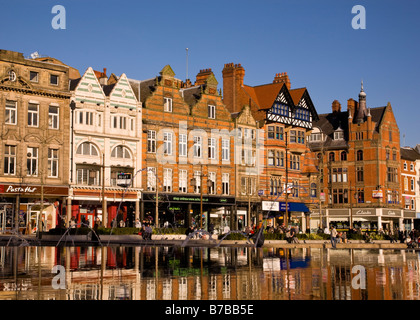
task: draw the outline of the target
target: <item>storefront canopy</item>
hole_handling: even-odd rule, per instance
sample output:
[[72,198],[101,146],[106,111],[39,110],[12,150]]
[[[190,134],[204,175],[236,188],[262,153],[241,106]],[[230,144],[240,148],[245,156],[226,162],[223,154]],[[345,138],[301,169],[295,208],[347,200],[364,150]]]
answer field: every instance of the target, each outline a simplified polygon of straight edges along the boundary
[[[303,203],[293,202],[289,202],[288,205],[288,211],[291,212],[303,212],[305,213],[310,212],[309,208]],[[271,211],[269,214],[269,218],[277,217],[278,216],[283,215],[283,214],[286,210],[286,204],[285,202],[281,202],[279,203],[280,207],[280,210],[278,211]]]

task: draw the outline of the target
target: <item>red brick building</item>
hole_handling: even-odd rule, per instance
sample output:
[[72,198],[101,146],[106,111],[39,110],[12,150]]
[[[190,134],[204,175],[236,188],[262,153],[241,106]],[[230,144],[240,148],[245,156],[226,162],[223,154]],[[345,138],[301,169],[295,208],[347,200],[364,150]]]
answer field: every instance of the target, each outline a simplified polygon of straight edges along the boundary
[[[210,68],[199,71],[194,85],[188,80],[184,82],[176,78],[171,66],[167,65],[162,70],[159,76],[143,81],[131,80],[131,86],[142,103],[143,109],[143,180],[143,190],[141,204],[141,211],[143,217],[156,219],[156,202],[157,204],[160,224],[167,222],[171,224],[189,225],[193,223],[206,228],[210,218],[214,218],[214,224],[221,226],[233,223],[228,217],[232,214],[235,201],[235,172],[233,162],[234,153],[232,132],[234,125],[230,113],[226,108],[217,89],[218,84]],[[201,209],[204,215],[203,220],[200,215]]]
[[291,84],[287,73],[276,74],[273,83],[256,86],[249,86],[244,84],[245,69],[239,64],[228,63],[223,67],[223,100],[230,112],[238,112],[245,106],[249,105],[253,116],[258,123],[258,139],[263,140],[262,147],[258,150],[259,182],[258,188],[261,202],[261,208],[259,217],[254,217],[252,222],[257,223],[268,215],[278,217],[277,222],[291,223],[300,226],[304,231],[307,227],[309,220],[309,210],[307,206],[310,202],[309,183],[309,178],[304,166],[306,162],[305,155],[309,151],[306,142],[312,128],[312,121],[319,119],[307,89],[305,88],[291,89]]
[[[400,176],[400,138],[398,126],[390,103],[383,107],[368,108],[366,102],[366,95],[362,85],[358,101],[349,98],[347,105],[347,110],[343,111],[339,102],[335,100],[332,104],[332,112],[327,114],[321,114],[318,121],[314,122],[314,129],[308,143],[320,169],[320,174],[316,188],[322,196],[321,213],[324,227],[330,224],[336,225],[338,229],[348,230],[351,225],[367,230],[376,230],[388,228],[402,227],[405,218],[402,207]],[[311,228],[316,228],[320,225],[319,208],[313,212]]]

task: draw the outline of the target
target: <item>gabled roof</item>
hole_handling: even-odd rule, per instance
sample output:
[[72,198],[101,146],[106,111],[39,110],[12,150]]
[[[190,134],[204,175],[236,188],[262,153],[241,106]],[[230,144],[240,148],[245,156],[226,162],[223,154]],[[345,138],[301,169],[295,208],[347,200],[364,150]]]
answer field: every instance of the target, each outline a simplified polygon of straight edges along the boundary
[[[258,105],[259,109],[270,109],[283,87],[287,89],[285,83],[273,83],[269,84],[252,87],[247,85],[242,86],[244,90],[248,96],[252,99],[254,103]],[[291,98],[289,102],[292,102]]]
[[420,153],[417,152],[417,150],[409,147],[401,147],[400,150],[401,159],[412,161],[420,160]]

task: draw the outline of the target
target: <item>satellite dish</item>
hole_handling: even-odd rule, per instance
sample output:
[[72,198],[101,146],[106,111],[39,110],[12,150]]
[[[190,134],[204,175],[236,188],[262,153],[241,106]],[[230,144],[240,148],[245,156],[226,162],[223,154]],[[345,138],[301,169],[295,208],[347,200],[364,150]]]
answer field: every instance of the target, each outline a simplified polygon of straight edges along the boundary
[[39,57],[39,53],[37,51],[32,53],[31,54],[31,58],[34,59]]

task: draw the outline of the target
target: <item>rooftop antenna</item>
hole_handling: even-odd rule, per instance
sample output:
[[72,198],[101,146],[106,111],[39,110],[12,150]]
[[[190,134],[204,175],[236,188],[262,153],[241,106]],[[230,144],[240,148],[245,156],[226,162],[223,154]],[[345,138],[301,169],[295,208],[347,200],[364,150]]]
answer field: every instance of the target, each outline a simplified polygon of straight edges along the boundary
[[405,141],[405,134],[403,134],[403,146],[406,146]]
[[186,79],[188,79],[188,50],[190,49],[186,48]]

